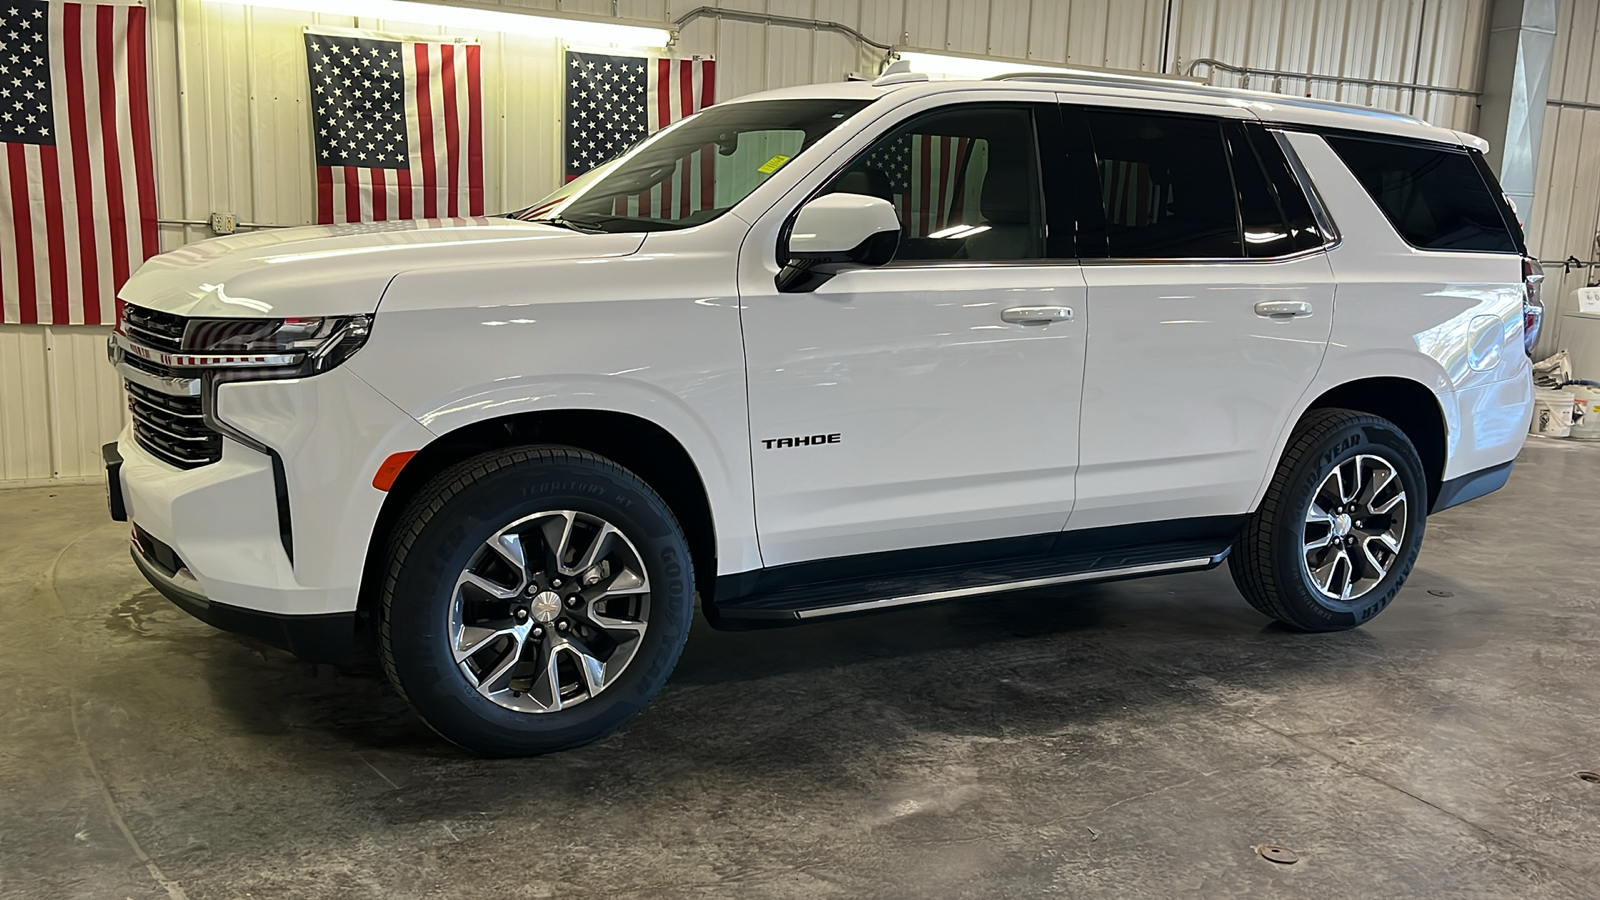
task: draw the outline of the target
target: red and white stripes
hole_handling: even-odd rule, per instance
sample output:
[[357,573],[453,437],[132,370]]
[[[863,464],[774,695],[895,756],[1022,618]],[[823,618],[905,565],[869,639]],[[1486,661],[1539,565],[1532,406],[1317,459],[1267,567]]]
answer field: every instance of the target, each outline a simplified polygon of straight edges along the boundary
[[8,249],[0,258],[0,322],[28,324],[109,324],[116,319],[116,292],[142,261],[157,252],[156,202],[148,91],[147,12],[139,6],[52,3],[49,7],[50,80],[54,103],[55,144],[5,143],[0,164],[0,246]]
[[[679,59],[662,57],[649,59],[646,66],[647,78],[646,113],[649,133],[653,134],[715,102],[715,61],[708,59]],[[657,218],[674,219],[686,218],[694,212],[715,207],[714,151],[709,148],[680,161],[676,172],[664,183],[627,201],[626,208],[631,214]],[[619,213],[624,201],[618,200]]]
[[963,216],[969,212],[975,215],[979,212],[976,197],[968,198],[963,188],[967,185],[981,185],[986,167],[971,171],[973,142],[972,138],[922,134],[913,134],[911,138],[910,192],[900,197],[897,211],[909,237],[924,237],[953,223],[967,221]]
[[484,151],[480,46],[475,43],[403,43],[403,49],[409,166],[401,169],[319,166],[317,170],[318,224],[484,215]]
[[1153,182],[1147,165],[1139,162],[1106,159],[1101,161],[1102,188],[1108,224],[1131,227],[1150,225],[1158,219],[1163,205],[1161,192]]

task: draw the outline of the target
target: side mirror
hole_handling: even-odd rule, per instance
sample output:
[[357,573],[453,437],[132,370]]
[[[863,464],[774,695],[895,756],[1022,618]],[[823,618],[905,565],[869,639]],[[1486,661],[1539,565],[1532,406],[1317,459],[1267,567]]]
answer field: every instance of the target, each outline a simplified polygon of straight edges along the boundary
[[787,256],[792,261],[808,261],[812,263],[855,263],[875,266],[885,264],[892,258],[900,240],[900,223],[893,205],[888,201],[877,197],[846,193],[833,193],[813,198],[800,209],[788,237]]

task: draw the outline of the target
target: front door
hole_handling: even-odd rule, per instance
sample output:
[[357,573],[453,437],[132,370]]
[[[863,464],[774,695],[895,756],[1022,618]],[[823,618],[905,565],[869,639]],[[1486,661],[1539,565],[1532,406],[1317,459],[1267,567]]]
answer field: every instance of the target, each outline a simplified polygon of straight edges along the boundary
[[767,277],[741,285],[757,520],[763,562],[768,566],[885,551],[1059,532],[1073,506],[1080,390],[1085,350],[1083,274],[1075,263],[1048,260],[1044,186],[1038,161],[1037,118],[1050,128],[1051,106],[989,103],[943,107],[892,126],[822,189],[880,196],[895,203],[902,223],[902,243],[893,263],[844,271],[808,293],[780,293]]

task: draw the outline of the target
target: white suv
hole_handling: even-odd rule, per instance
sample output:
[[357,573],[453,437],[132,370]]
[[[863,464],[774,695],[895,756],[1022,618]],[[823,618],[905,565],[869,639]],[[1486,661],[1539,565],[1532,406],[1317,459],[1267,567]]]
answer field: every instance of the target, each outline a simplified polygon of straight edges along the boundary
[[1532,392],[1523,318],[1537,298],[1518,223],[1483,160],[1483,141],[1399,115],[1307,100],[1162,82],[1022,75],[976,83],[893,75],[877,81],[780,90],[723,103],[663,130],[534,207],[509,216],[260,232],[204,242],[152,259],[128,282],[111,356],[126,382],[133,422],[107,450],[113,515],[133,522],[133,558],[159,591],[199,618],[321,661],[340,660],[374,632],[392,683],[439,734],[482,754],[526,754],[575,746],[614,730],[646,705],[678,660],[696,603],[718,628],[807,621],[1016,589],[1202,569],[1228,561],[1242,594],[1262,612],[1300,630],[1341,630],[1371,619],[1398,593],[1417,556],[1427,515],[1501,487],[1528,431]]

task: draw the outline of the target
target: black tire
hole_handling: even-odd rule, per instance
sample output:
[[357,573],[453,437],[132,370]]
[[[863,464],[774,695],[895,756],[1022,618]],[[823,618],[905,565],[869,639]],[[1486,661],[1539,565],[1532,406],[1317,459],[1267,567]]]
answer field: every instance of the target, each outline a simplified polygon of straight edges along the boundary
[[[633,473],[610,461],[582,450],[549,446],[514,448],[482,454],[445,470],[419,491],[395,526],[382,598],[381,655],[389,680],[423,720],[441,736],[479,755],[526,756],[573,748],[605,736],[639,713],[664,683],[677,662],[691,625],[694,603],[694,575],[686,538],[674,515],[659,495]],[[512,523],[547,510],[568,510],[604,519],[626,538],[648,576],[648,622],[635,650],[614,681],[576,704],[544,713],[510,709],[479,693],[453,657],[450,623],[459,579],[488,540]]]
[[[1380,417],[1342,409],[1323,409],[1310,411],[1294,431],[1259,509],[1250,516],[1230,557],[1230,571],[1239,590],[1257,610],[1299,630],[1318,632],[1348,629],[1367,622],[1388,606],[1408,578],[1422,543],[1429,497],[1426,477],[1418,453],[1408,437],[1392,423]],[[1406,494],[1404,515],[1387,518],[1384,522],[1404,521],[1403,534],[1392,554],[1381,544],[1375,552],[1387,564],[1386,573],[1349,600],[1336,599],[1320,590],[1312,578],[1307,546],[1309,536],[1307,518],[1313,499],[1326,498],[1327,481],[1338,467],[1379,466],[1369,459],[1376,456],[1392,468]],[[1347,567],[1367,566],[1354,548]],[[1329,536],[1338,528],[1351,529],[1352,521],[1327,526]],[[1359,532],[1350,532],[1354,541],[1363,543]],[[1345,568],[1347,581],[1358,569]],[[1328,558],[1325,551],[1316,551],[1319,560]],[[1369,576],[1381,570],[1367,567]]]

